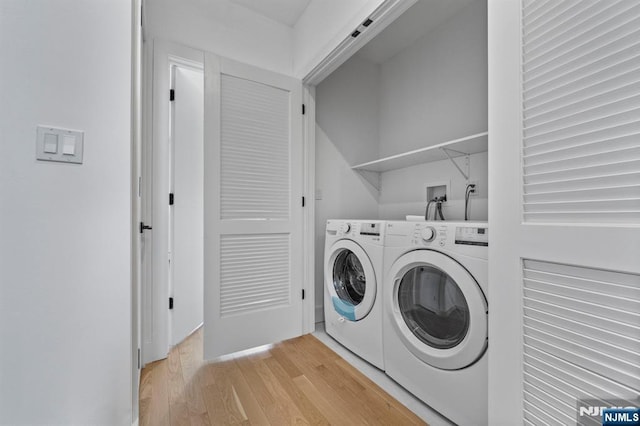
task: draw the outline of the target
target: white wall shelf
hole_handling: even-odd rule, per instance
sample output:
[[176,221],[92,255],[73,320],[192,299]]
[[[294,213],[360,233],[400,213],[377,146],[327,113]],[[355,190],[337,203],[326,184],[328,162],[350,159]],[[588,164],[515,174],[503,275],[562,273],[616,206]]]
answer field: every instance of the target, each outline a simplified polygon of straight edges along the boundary
[[[387,157],[377,160],[352,166],[352,169],[361,172],[377,172],[379,173],[409,167],[414,165],[449,159],[453,162],[453,158],[484,152],[488,151],[488,132],[480,133],[411,151]],[[454,163],[464,176],[464,173],[454,161]]]

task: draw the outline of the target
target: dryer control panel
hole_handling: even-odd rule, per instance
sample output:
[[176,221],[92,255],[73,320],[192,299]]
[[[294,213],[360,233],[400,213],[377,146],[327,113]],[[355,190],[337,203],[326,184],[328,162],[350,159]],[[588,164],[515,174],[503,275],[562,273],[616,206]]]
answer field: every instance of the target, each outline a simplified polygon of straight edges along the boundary
[[488,246],[488,227],[456,227],[455,234],[455,244],[465,245],[484,246]]
[[422,248],[446,252],[451,252],[486,259],[488,255],[488,223],[482,222],[424,221],[420,222],[400,221],[386,221],[384,236],[386,247],[403,247]]

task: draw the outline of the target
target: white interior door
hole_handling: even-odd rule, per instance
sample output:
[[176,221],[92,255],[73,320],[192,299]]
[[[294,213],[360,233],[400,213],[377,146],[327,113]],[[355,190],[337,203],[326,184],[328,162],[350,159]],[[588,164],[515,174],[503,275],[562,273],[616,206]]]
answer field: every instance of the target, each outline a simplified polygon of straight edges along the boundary
[[204,229],[205,233],[204,306],[204,354],[207,359],[300,335],[302,331],[302,205],[303,163],[301,97],[301,82],[295,79],[205,54],[205,176]]
[[640,5],[636,0],[604,1],[489,0],[489,129],[490,193],[489,220],[492,231],[490,246],[489,331],[489,424],[577,424],[601,424],[599,416],[588,418],[577,409],[583,399],[591,399],[601,406],[619,405],[619,398],[635,400],[622,406],[637,405],[640,392],[640,179],[640,87],[638,80],[640,41]]
[[172,68],[173,89],[175,96],[172,106],[172,162],[171,191],[173,202],[170,206],[170,278],[169,291],[173,306],[170,312],[171,334],[170,343],[174,345],[180,342],[203,323],[203,181],[204,177],[203,162],[204,80],[203,70],[175,64]]
[[[169,298],[172,294],[170,288],[169,254],[170,250],[170,217],[169,194],[172,190],[171,166],[173,110],[170,92],[172,85],[171,70],[177,65],[190,69],[203,69],[204,57],[203,52],[179,45],[158,41],[149,40],[149,45],[145,51],[145,60],[147,73],[143,111],[145,124],[142,158],[143,175],[141,192],[142,196],[142,221],[153,229],[144,230],[142,267],[143,277],[141,313],[142,317],[142,362],[146,364],[167,357],[171,343],[172,325],[170,321]],[[180,305],[180,301],[176,300],[176,307]]]

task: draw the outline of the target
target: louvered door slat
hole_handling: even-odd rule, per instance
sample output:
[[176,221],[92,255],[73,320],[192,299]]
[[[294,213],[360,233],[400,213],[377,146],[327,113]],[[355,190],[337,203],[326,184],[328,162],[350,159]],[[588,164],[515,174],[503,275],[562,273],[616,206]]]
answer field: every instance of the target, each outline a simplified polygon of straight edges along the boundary
[[[640,275],[530,260],[525,260],[523,264],[524,288],[523,312],[524,346],[524,399],[539,410],[546,410],[552,407],[570,417],[575,417],[578,399],[600,399],[604,402],[616,398],[625,398],[631,400],[640,393]],[[537,399],[528,398],[532,394],[536,395]],[[533,411],[532,406],[524,410]]]
[[542,0],[538,1],[534,0],[523,0],[523,14],[531,18],[534,17],[533,13],[542,13],[538,11],[543,11],[545,6],[549,4],[555,0]]
[[542,419],[547,424],[557,426],[565,426],[571,422],[571,417],[565,414],[562,410],[555,406],[548,403],[537,396],[526,390],[526,384],[524,393],[523,391],[525,409],[533,412]]
[[544,192],[525,195],[524,200],[525,204],[540,203],[553,201],[572,200],[580,201],[591,200],[614,200],[624,198],[629,199],[631,198],[636,199],[640,198],[640,188],[632,185],[627,187],[621,187],[594,189],[575,191]]
[[547,79],[538,81],[528,81],[524,88],[525,100],[524,104],[527,109],[535,107],[556,98],[581,90],[586,90],[593,86],[611,81],[615,84],[615,79],[627,73],[634,74],[638,67],[639,62],[637,54],[640,50],[640,46],[628,42],[622,49],[611,49],[606,57],[601,58],[580,67],[569,68],[563,72],[552,74]]
[[640,223],[640,84],[637,77],[640,66],[640,4],[631,0],[621,0],[614,2],[583,1],[532,2],[523,11],[523,214],[525,222],[552,223]]
[[[524,65],[525,72],[532,72],[531,77],[533,78],[548,71],[578,58],[582,55],[581,49],[587,49],[594,51],[624,37],[634,31],[634,26],[638,20],[634,18],[638,6],[626,3],[627,7],[621,7],[626,4],[622,2],[616,7],[611,7],[590,18],[578,24],[572,16],[573,26],[565,27],[557,37],[550,39],[545,36],[545,44],[535,49],[527,49],[527,59]],[[525,35],[527,31],[525,27]]]
[[608,9],[615,6],[619,0],[606,2],[596,1],[581,1],[575,2],[562,13],[555,15],[553,19],[546,21],[545,25],[539,30],[530,32],[527,37],[530,41],[527,46],[527,53],[534,57],[545,51],[549,51],[549,46],[559,44],[558,38],[567,37],[567,31],[579,25],[583,25],[587,21],[596,19]]
[[552,21],[554,18],[564,16],[568,13],[572,13],[572,11],[576,6],[580,6],[580,0],[566,0],[568,1],[561,2],[555,1],[547,2],[533,13],[527,15],[527,24],[523,29],[529,37],[534,38],[546,32],[550,26],[548,21]]
[[222,219],[288,219],[290,211],[289,172],[290,153],[289,92],[281,89],[228,75],[221,75],[221,193],[220,214]]
[[547,105],[546,111],[540,115],[529,117],[525,117],[524,123],[529,133],[534,135],[536,128],[540,128],[548,130],[560,128],[586,121],[591,121],[595,119],[604,117],[613,113],[622,112],[637,108],[640,103],[639,94],[627,95],[630,93],[640,93],[640,83],[635,83],[618,89],[613,91],[579,101],[573,100],[561,108],[556,108],[552,105]]
[[290,242],[288,234],[268,234],[266,235],[225,235],[221,237],[221,247],[220,274],[221,282],[220,293],[221,315],[225,316],[258,309],[269,308],[290,304],[290,259],[289,252]]
[[[532,174],[525,179],[525,184],[553,182],[571,179],[581,179],[595,177],[608,176],[616,173],[621,174],[632,173],[639,169],[638,168],[640,161],[629,161],[609,163],[590,167],[575,168]],[[606,197],[612,199],[616,197]]]
[[640,61],[635,60],[631,63],[623,64],[626,68],[613,67],[571,83],[537,95],[533,91],[526,104],[526,111],[525,120],[529,126],[529,120],[540,123],[557,112],[562,113],[564,109],[576,103],[585,102],[601,99],[616,99],[617,92],[634,93],[638,86],[637,74],[640,70]]
[[591,67],[603,58],[611,54],[633,47],[638,34],[637,20],[629,22],[598,38],[587,44],[575,47],[579,51],[566,55],[559,55],[553,58],[546,58],[548,62],[531,64],[525,68],[525,75],[524,82],[526,90],[550,81],[559,76],[564,76],[587,71],[584,67]]
[[[524,387],[525,394],[533,395],[536,399],[545,403],[547,407],[553,407],[551,411],[556,413],[554,417],[557,422],[566,422],[563,424],[568,424],[572,421],[565,413],[570,410],[572,401],[571,397],[560,390],[542,381],[533,379],[525,382]],[[555,404],[561,404],[561,409],[555,408]]]
[[550,161],[543,161],[538,157],[529,157],[524,159],[525,170],[529,179],[548,173],[576,170],[582,168],[598,167],[603,168],[610,164],[614,164],[618,167],[624,167],[624,164],[634,162],[640,160],[640,147],[634,147],[626,149],[614,149],[602,146],[600,152],[593,153],[586,149],[584,153],[574,149],[572,154],[562,153],[556,151]]

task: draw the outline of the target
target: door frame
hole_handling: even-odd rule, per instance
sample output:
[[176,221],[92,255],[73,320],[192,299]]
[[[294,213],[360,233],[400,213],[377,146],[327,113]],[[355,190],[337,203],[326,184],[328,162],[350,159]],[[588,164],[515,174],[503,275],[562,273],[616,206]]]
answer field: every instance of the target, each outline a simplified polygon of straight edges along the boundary
[[172,84],[171,75],[171,67],[175,65],[196,68],[204,66],[204,52],[195,49],[162,40],[151,40],[146,44],[145,55],[150,66],[146,71],[145,76],[148,82],[145,102],[147,123],[143,140],[142,159],[143,166],[142,183],[143,222],[152,226],[151,232],[144,235],[145,243],[144,258],[148,260],[142,264],[143,279],[141,303],[142,323],[142,364],[165,358],[170,350],[170,330],[168,302],[169,294],[169,214],[168,195],[170,191],[170,167],[169,158],[171,146],[169,90]]
[[[175,269],[174,265],[175,237],[175,205],[169,204],[168,211],[168,224],[169,228],[168,235],[169,270],[168,281],[168,297],[175,297]],[[202,94],[204,99],[204,64],[190,59],[169,54],[169,80],[171,90],[176,90],[176,69],[180,68],[200,73],[202,78],[203,86]],[[170,128],[168,156],[169,156],[168,168],[169,186],[169,193],[175,194],[175,179],[176,171],[175,160],[176,154],[175,127],[175,103],[170,102],[170,118],[168,123]],[[169,347],[173,346],[172,342],[176,341],[174,334],[174,326],[173,322],[177,311],[168,312],[169,317],[168,324],[168,337]],[[189,331],[189,335],[202,326],[202,320],[196,327]],[[204,148],[204,134],[201,143]],[[174,344],[177,344],[185,338],[183,337]],[[204,112],[203,114],[203,125],[204,123]]]

